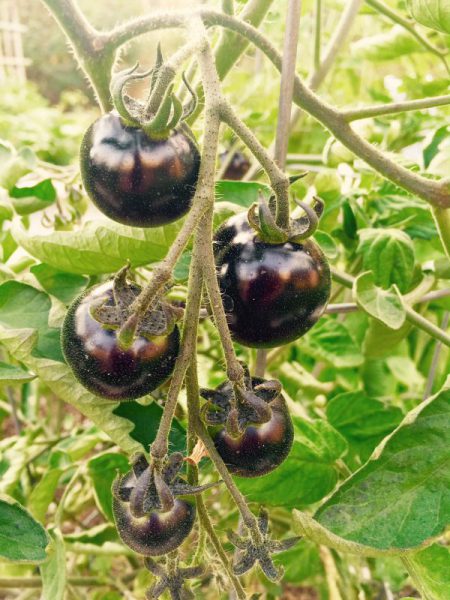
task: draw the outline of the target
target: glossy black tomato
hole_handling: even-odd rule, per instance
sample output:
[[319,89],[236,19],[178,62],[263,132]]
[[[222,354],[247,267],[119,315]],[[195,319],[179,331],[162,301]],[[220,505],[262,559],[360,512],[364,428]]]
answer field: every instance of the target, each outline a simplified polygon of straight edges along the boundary
[[[245,155],[238,151],[233,154],[233,155],[231,160],[225,170],[223,174],[223,180],[241,180],[246,174],[249,170],[251,165],[249,160]],[[225,152],[220,155],[220,159],[222,163],[228,160],[228,152]]]
[[102,305],[114,305],[113,294],[113,280],[91,288],[78,297],[69,308],[64,321],[62,332],[62,348],[66,361],[82,385],[94,394],[110,400],[129,400],[141,397],[160,386],[172,373],[179,350],[180,335],[176,326],[166,335],[147,337],[140,335],[135,338],[130,348],[125,350],[120,347],[117,337],[117,328],[110,327],[102,323],[93,316],[96,308]]
[[[293,425],[284,399],[281,393],[269,390],[259,389],[258,386],[264,383],[263,379],[253,377],[252,382],[254,392],[270,406],[271,412],[271,418],[267,422],[259,424],[247,422],[241,434],[235,437],[228,432],[225,425],[208,427],[216,448],[230,472],[241,477],[257,477],[267,474],[275,469],[285,460],[289,453],[293,442]],[[208,391],[202,391],[202,395],[210,401],[213,408],[216,403],[220,413],[225,414],[229,411],[232,391],[231,384],[227,381],[217,387],[213,394]]]
[[106,215],[116,221],[126,225],[142,227],[153,227],[168,224],[180,218],[189,210],[194,193],[200,167],[200,154],[194,141],[182,132],[174,131],[168,139],[158,140],[150,139],[141,128],[124,125],[118,114],[112,112],[101,117],[90,126],[83,139],[80,152],[80,163],[83,182],[88,194],[96,206]]
[[[157,556],[169,553],[179,547],[192,530],[195,521],[196,509],[193,501],[175,498],[173,507],[166,511],[154,509],[145,514],[133,515],[131,502],[120,499],[113,489],[113,512],[116,526],[122,541],[134,551],[144,556]],[[131,486],[135,475],[131,473],[126,476]]]
[[230,330],[235,340],[246,346],[258,348],[275,347],[291,342],[306,333],[317,321],[324,311],[330,295],[331,282],[329,265],[320,247],[310,238],[299,243],[289,242],[273,244],[262,241],[248,223],[245,212],[229,219],[215,235],[215,252],[219,283],[224,298]]

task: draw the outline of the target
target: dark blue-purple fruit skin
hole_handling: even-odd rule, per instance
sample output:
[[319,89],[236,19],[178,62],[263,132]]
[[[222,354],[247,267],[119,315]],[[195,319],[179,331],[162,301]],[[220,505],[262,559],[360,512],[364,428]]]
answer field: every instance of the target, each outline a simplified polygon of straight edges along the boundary
[[78,381],[87,389],[94,394],[109,400],[131,400],[144,396],[158,387],[167,380],[173,371],[179,351],[180,339],[179,330],[176,326],[169,334],[151,338],[137,336],[129,349],[125,350],[118,345],[117,331],[97,321],[92,314],[92,310],[99,304],[113,302],[113,282],[109,281],[92,288],[78,297],[69,308],[63,324],[61,341],[64,356]]
[[[227,431],[225,427],[210,427],[210,432],[216,448],[222,459],[231,473],[241,477],[250,478],[265,475],[276,469],[288,456],[292,446],[294,435],[293,425],[283,396],[281,394],[270,402],[272,413],[271,419],[266,423],[258,425],[248,425],[240,436],[232,437]],[[231,387],[228,381],[217,388],[218,391],[224,391]],[[252,378],[253,387],[261,383],[264,379]]]
[[233,338],[243,345],[258,348],[277,347],[293,341],[305,334],[317,321],[323,313],[329,299],[331,286],[330,267],[320,247],[311,239],[298,243],[291,242],[272,244],[262,241],[248,223],[246,214],[242,213],[231,218],[216,233],[214,241],[218,279],[224,299],[228,322]]
[[194,195],[200,167],[200,155],[196,144],[192,138],[182,132],[175,131],[166,139],[150,139],[141,128],[124,125],[118,114],[112,111],[101,117],[90,126],[83,139],[80,151],[80,164],[82,179],[88,195],[101,212],[115,221],[126,225],[140,227],[153,227],[165,225],[175,221],[188,212]]
[[167,512],[153,511],[143,517],[136,518],[131,513],[129,504],[113,497],[113,512],[116,526],[122,541],[134,551],[144,556],[157,556],[166,554],[179,547],[192,530],[196,515],[196,509],[194,503],[180,499],[175,499],[173,508]]

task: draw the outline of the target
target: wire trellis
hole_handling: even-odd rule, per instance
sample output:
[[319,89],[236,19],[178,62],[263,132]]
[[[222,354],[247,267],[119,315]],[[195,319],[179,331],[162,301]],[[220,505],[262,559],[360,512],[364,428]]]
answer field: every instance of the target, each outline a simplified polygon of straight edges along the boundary
[[22,40],[22,36],[26,28],[20,21],[19,13],[16,0],[0,0],[0,83],[6,79],[14,79],[20,82],[25,82],[26,78],[26,66],[31,62],[24,56]]

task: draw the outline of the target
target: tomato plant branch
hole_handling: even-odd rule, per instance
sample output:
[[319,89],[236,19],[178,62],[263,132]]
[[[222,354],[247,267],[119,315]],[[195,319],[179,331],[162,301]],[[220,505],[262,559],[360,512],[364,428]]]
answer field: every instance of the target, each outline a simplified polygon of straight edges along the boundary
[[414,22],[404,17],[392,9],[380,0],[365,0],[368,5],[381,14],[402,27],[418,40],[419,43],[429,51],[440,58],[443,62],[446,68],[447,72],[449,71],[448,66],[444,57],[448,54],[448,51],[439,49],[429,42],[427,38],[423,36],[416,30]]
[[[450,347],[450,335],[412,309],[405,301],[403,304],[405,311],[407,320],[414,325],[427,333],[432,337],[440,341],[445,345]],[[334,269],[331,269],[333,279],[348,288],[352,288],[355,280],[355,278],[350,275],[338,271]]]
[[289,202],[289,197],[288,192],[290,183],[288,177],[273,160],[267,151],[262,145],[250,129],[237,116],[235,112],[225,99],[222,100],[220,111],[221,118],[246,145],[257,159],[265,171],[277,198],[277,205],[281,205]]
[[425,109],[442,106],[450,105],[450,95],[443,95],[434,97],[394,103],[390,103],[381,105],[376,105],[352,109],[343,110],[342,113],[347,122],[375,117]]
[[[391,160],[380,151],[362,138],[352,129],[341,112],[322,100],[296,76],[294,86],[294,102],[323,124],[332,134],[354,153],[381,174],[401,187],[425,200],[435,206],[450,207],[450,183],[446,180],[434,181],[412,172]],[[98,41],[97,45],[104,56],[112,56],[114,50],[132,38],[152,30],[185,26],[186,20],[192,17],[193,13],[179,12],[177,13],[158,14],[138,19],[118,27],[109,33],[101,34],[92,30],[92,38]],[[245,43],[251,42],[263,52],[280,72],[282,68],[282,57],[269,40],[254,27],[248,23],[229,15],[211,10],[200,9],[194,15],[198,15],[207,26],[219,25],[236,32],[245,38]],[[55,0],[43,0],[52,5],[61,7],[62,3]],[[79,51],[84,56],[83,47]],[[66,31],[66,23],[63,19],[64,27]],[[70,35],[71,43],[75,42]],[[60,10],[58,14],[65,12]]]
[[[199,228],[194,242],[193,257],[190,270],[188,285],[188,293],[180,355],[177,360],[165,408],[156,437],[151,448],[151,454],[153,458],[162,459],[166,456],[168,447],[168,436],[187,367],[196,346],[196,339],[201,298],[203,273],[200,268],[201,236],[202,228]],[[209,214],[214,202],[214,176],[220,125],[217,106],[217,85],[214,69],[210,69],[210,58],[211,54],[209,43],[203,32],[203,25],[196,20],[192,23],[201,42],[198,47],[198,58],[202,73],[205,89],[205,128],[201,166],[196,191],[196,196],[201,199],[201,205],[206,207]]]
[[112,108],[109,88],[111,71],[115,58],[115,50],[105,48],[104,43],[106,35],[96,30],[87,20],[80,10],[77,3],[73,0],[41,0],[58,23],[73,47],[77,61],[84,72],[93,88],[102,110],[106,112]]
[[181,351],[176,362],[163,412],[156,436],[151,446],[151,455],[153,459],[161,460],[166,457],[168,450],[168,438],[179,396],[184,379],[186,370],[196,345],[196,340],[200,307],[202,286],[202,275],[201,270],[197,268],[195,259],[193,260],[190,269],[188,285],[188,294],[184,319],[182,339],[180,345]]
[[[226,553],[214,529],[214,527],[209,517],[202,495],[197,495],[196,502],[198,516],[201,526],[206,532],[213,548],[214,548],[234,590],[236,597],[240,599],[245,600],[246,594],[238,578],[234,573]],[[196,435],[195,425],[200,419],[199,396],[200,398],[197,371],[197,366],[196,353],[193,353],[191,359],[186,375],[186,387],[187,393],[189,434],[191,438]],[[191,483],[197,484],[196,476]]]

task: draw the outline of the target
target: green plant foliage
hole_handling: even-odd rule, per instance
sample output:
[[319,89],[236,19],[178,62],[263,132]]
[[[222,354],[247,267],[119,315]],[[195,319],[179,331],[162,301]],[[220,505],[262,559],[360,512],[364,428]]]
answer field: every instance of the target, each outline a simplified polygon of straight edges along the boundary
[[446,33],[450,33],[450,6],[447,0],[407,0],[407,6],[409,11],[414,19],[421,24],[436,30],[441,31]]
[[[333,277],[329,307],[305,336],[268,352],[265,379],[280,381],[294,429],[292,448],[284,463],[262,477],[232,477],[238,491],[229,489],[202,445],[191,433],[193,374],[183,380],[168,435],[169,453],[180,452],[184,460],[178,475],[200,485],[214,484],[202,493],[193,530],[178,550],[181,568],[203,564],[205,573],[188,581],[195,600],[238,599],[227,571],[244,556],[227,532],[237,532],[248,546],[252,534],[239,512],[239,492],[255,517],[263,506],[270,513],[265,542],[275,548],[274,564],[285,571],[280,581],[271,581],[260,572],[264,559],[239,578],[249,599],[343,600],[420,597],[424,600],[448,600],[450,594],[449,522],[450,348],[412,321],[422,319],[449,334],[450,276],[444,213],[431,212],[430,204],[387,178],[400,165],[423,183],[448,178],[450,171],[450,103],[345,122],[336,112],[334,126],[321,123],[332,107],[344,111],[411,101],[449,95],[450,6],[448,0],[361,2],[341,41],[337,27],[352,5],[344,0],[303,0],[296,69],[305,85],[314,84],[315,96],[294,87],[305,108],[292,111],[285,172],[292,178],[303,176],[289,187],[290,217],[308,221],[296,200],[312,205],[318,195],[325,204],[314,238],[328,259]],[[17,0],[22,22],[28,81],[1,79],[0,109],[0,596],[7,598],[114,600],[151,597],[148,590],[163,580],[143,566],[143,560],[121,540],[114,517],[112,485],[117,476],[142,467],[141,453],[148,459],[162,419],[169,414],[168,391],[178,375],[138,401],[115,402],[94,396],[74,377],[60,350],[60,331],[69,304],[88,288],[107,281],[129,262],[129,278],[144,288],[169,252],[187,217],[166,227],[130,228],[106,219],[93,206],[82,185],[79,170],[79,141],[99,114],[94,94],[47,7],[62,4],[53,0]],[[100,31],[157,12],[208,10],[207,32],[221,73],[231,68],[221,85],[226,101],[273,157],[280,105],[280,78],[269,59],[250,42],[235,67],[231,65],[244,38],[216,24],[214,14],[225,6],[253,13],[247,18],[283,54],[288,0],[184,1],[165,3],[142,0],[76,0],[84,16]],[[274,189],[244,140],[222,123],[217,152],[240,151],[252,164],[243,180],[223,180],[220,157],[216,159],[213,231],[233,215],[245,212],[262,197],[273,205]],[[230,375],[213,311],[220,304],[204,288],[196,347],[199,388],[214,389]],[[186,42],[184,29],[169,27],[140,36],[123,47],[113,70],[120,70],[140,61],[140,72],[153,67],[159,41],[166,60]],[[257,311],[268,311],[267,302],[290,277],[280,264],[261,274],[261,263],[243,258],[241,269],[248,277],[239,292],[255,294]],[[194,245],[191,235],[162,290],[181,316],[177,326],[183,331]],[[186,108],[190,98],[181,79],[182,71],[200,95],[198,119],[187,119],[203,152],[204,126],[200,62],[193,56],[177,69],[173,89]],[[233,343],[237,358],[254,373],[258,360],[256,350]],[[148,78],[128,84],[127,95],[144,101],[149,95]],[[175,554],[154,559],[162,569],[175,567]],[[234,312],[225,290],[222,297],[228,320]],[[239,425],[231,412],[228,425],[237,440]],[[305,274],[295,285],[311,286],[305,257]],[[348,143],[351,128],[366,144]],[[199,516],[204,505],[211,523],[210,529]],[[297,535],[302,537],[291,548],[281,542]],[[364,162],[375,147],[378,164]],[[228,560],[225,567],[217,551],[220,542]],[[214,179],[209,176],[198,183],[202,192]],[[134,490],[133,507],[139,511],[141,496]],[[112,329],[117,315],[103,311]],[[253,280],[264,275],[261,290],[253,288]],[[200,416],[206,416],[206,403],[200,396]],[[262,552],[261,547],[250,549],[250,559]],[[187,42],[194,41],[194,32],[189,23]],[[321,5],[320,40],[316,18]],[[158,481],[159,498],[168,490]],[[195,504],[193,495],[179,496]]]
[[2,541],[0,553],[3,559],[18,562],[40,563],[46,559],[46,550],[49,540],[44,528],[36,521],[31,516],[20,504],[10,499],[0,499],[0,537]]
[[450,391],[446,390],[422,404],[409,415],[394,433],[383,442],[366,465],[346,481],[333,496],[322,505],[315,517],[320,524],[339,536],[356,543],[382,550],[396,549],[401,550],[411,549],[442,533],[449,520],[448,473],[449,448],[446,442],[448,436],[450,401]]

